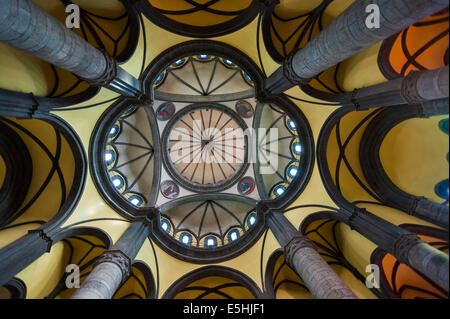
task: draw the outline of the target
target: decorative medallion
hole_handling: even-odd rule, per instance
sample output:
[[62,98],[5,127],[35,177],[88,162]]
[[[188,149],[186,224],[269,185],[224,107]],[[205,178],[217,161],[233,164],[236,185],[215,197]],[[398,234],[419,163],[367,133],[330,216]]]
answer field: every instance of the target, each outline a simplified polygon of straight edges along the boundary
[[163,196],[169,199],[172,199],[177,198],[180,192],[178,185],[177,185],[172,181],[163,181],[165,182],[161,183],[161,192]]
[[161,121],[168,121],[172,116],[175,112],[175,105],[171,102],[167,102],[162,104],[157,108],[156,113],[157,119]]
[[244,100],[243,100],[236,102],[236,110],[239,115],[244,118],[249,118],[253,117],[254,113],[254,110],[252,105],[248,102]]
[[242,195],[246,196],[252,193],[254,190],[256,186],[255,181],[252,177],[244,177],[238,184],[237,189],[238,187],[238,192]]

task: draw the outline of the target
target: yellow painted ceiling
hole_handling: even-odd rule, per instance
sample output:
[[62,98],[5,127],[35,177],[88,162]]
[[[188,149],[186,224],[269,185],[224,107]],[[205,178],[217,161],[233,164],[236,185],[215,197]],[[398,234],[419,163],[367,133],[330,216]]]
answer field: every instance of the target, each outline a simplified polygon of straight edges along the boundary
[[[380,155],[382,163],[388,174],[401,188],[413,194],[425,196],[438,201],[433,192],[433,186],[441,180],[448,177],[448,163],[445,159],[448,149],[448,136],[441,134],[436,124],[441,118],[423,119],[404,122],[390,132],[383,144]],[[43,96],[49,94],[54,82],[54,75],[49,65],[45,63],[0,43],[0,69],[5,76],[0,77],[0,88]],[[92,171],[88,173],[82,196],[75,210],[62,226],[68,228],[77,223],[87,226],[100,228],[110,236],[115,243],[130,224],[102,199],[93,182]],[[194,39],[169,32],[143,16],[145,33],[141,30],[137,47],[132,56],[120,66],[138,79],[142,68],[147,67],[160,53],[173,46]],[[151,241],[146,240],[136,259],[145,262],[158,280],[158,297],[162,297],[168,288],[183,276],[193,271],[208,266],[185,262],[171,256]],[[44,298],[59,279],[65,265],[66,248],[63,243],[58,243],[52,249],[51,253],[44,255],[17,276],[27,283],[30,298]],[[381,42],[359,53],[341,64],[338,80],[343,89],[347,91],[387,81],[378,67],[377,60]],[[87,109],[52,113],[68,123],[78,135],[87,155],[92,133],[99,118],[119,95],[102,87],[95,96],[84,102],[70,107],[81,107],[94,104],[99,105]],[[252,247],[240,255],[217,265],[234,269],[248,276],[262,291],[268,260],[280,246],[269,229]],[[239,30],[226,35],[210,39],[228,44],[244,53],[269,75],[280,66],[272,59],[264,45],[262,31],[258,27],[258,17]],[[345,225],[339,224],[338,240],[344,253],[355,267],[363,274],[372,253],[376,246]],[[316,161],[308,186],[291,206],[317,204],[337,207],[324,188]],[[311,127],[315,143],[325,122],[339,106],[322,106],[292,99],[293,103],[304,113]],[[47,219],[54,210],[54,197],[58,195],[58,186],[55,182],[29,212],[16,222]],[[123,13],[118,1],[81,1],[74,1],[87,10],[98,14],[116,16]],[[404,223],[431,225],[393,209],[370,206],[370,211],[397,225]],[[344,196],[350,201],[370,199],[361,187],[356,183],[347,170],[343,169],[341,175]],[[315,7],[320,1],[307,1],[282,0],[276,11],[280,15],[298,14]],[[35,120],[31,121],[21,120],[21,124],[40,135],[52,150],[55,146],[54,133],[45,122]],[[30,149],[35,169],[34,183],[38,184],[50,165],[36,147],[24,137],[24,141]],[[4,247],[39,225],[4,230],[0,232],[0,247]],[[203,13],[175,18],[186,23],[197,23],[201,26],[222,22],[216,17]],[[368,112],[352,112],[342,119],[341,135],[345,137]],[[317,208],[311,207],[292,210],[285,214],[297,229],[308,215],[317,212]],[[66,182],[69,186],[73,177],[73,157],[67,145],[63,141],[63,171],[68,177]],[[361,176],[358,151],[362,131],[349,146],[346,154]],[[326,10],[326,25],[350,4],[352,0],[337,0]],[[360,282],[356,282],[349,272],[341,275],[362,298],[374,298]],[[248,6],[249,1],[219,1],[216,9],[242,9]],[[155,8],[180,9],[183,1],[164,1],[148,0]],[[339,154],[336,140],[331,139],[328,145],[328,160],[332,168]],[[321,102],[316,98],[309,96],[297,87],[285,92],[293,97],[314,102]],[[292,291],[287,286],[280,290],[280,298],[307,297],[307,293]],[[59,1],[34,1],[51,13],[58,12]],[[108,22],[102,26],[113,33],[119,33],[124,24]],[[5,165],[0,156],[0,187],[4,177]],[[62,82],[73,80],[71,75],[61,71]],[[258,54],[258,36],[260,41],[261,63]],[[107,221],[90,221],[103,218],[116,219]],[[56,14],[59,19],[64,19],[60,14]],[[86,89],[81,85],[79,91]]]

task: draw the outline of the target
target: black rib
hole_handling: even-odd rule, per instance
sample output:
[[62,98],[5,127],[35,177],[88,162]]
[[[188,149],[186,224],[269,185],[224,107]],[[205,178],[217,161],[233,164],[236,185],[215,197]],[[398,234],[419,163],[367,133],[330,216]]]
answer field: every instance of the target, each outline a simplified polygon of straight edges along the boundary
[[115,169],[119,169],[125,166],[133,163],[151,154],[153,155],[153,152],[151,151],[146,153],[145,153],[135,158],[124,163],[120,165],[115,167]]

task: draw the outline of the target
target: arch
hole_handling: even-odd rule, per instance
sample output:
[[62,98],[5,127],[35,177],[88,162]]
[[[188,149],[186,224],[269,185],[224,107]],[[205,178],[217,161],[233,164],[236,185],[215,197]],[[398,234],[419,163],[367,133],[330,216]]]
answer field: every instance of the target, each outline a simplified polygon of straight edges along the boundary
[[[321,177],[326,190],[329,195],[338,206],[349,211],[353,211],[354,206],[344,198],[338,186],[333,179],[328,162],[327,152],[328,150],[328,144],[332,133],[341,118],[353,111],[353,107],[343,107],[338,109],[330,115],[321,130],[319,137],[317,148],[317,157],[318,165]],[[340,149],[340,158],[344,159],[344,154],[342,154],[344,150]],[[359,128],[359,124],[355,129]]]
[[[96,259],[105,250],[112,246],[112,241],[109,235],[99,228],[91,227],[75,227],[71,228],[59,229],[53,238],[52,249],[49,253],[38,257],[29,264],[37,264],[31,272],[29,267],[18,275],[25,283],[34,279],[34,271],[42,267],[41,271],[49,276],[42,287],[36,287],[34,284],[32,290],[30,287],[30,298],[44,298],[49,299],[60,298],[64,298],[70,295],[71,291],[66,285],[66,280],[72,273],[65,267],[71,264],[79,266],[80,282],[88,275]],[[49,263],[53,266],[49,268]],[[68,281],[72,282],[70,277]]]
[[[20,216],[24,214],[39,198],[45,190],[48,185],[49,181],[53,176],[57,176],[61,190],[61,195],[59,207],[51,218],[43,221],[44,228],[49,229],[61,224],[68,218],[76,205],[81,195],[83,189],[86,176],[86,157],[79,137],[67,123],[58,117],[51,115],[43,115],[31,120],[15,120],[8,118],[0,118],[2,125],[6,125],[28,139],[29,143],[32,143],[33,147],[37,147],[52,164],[48,174],[41,186],[34,190],[34,194],[21,209],[19,212],[13,212],[8,220],[3,223],[3,227],[11,227],[10,224]],[[69,170],[69,177],[65,177],[59,162],[63,147],[62,143],[66,143],[70,150],[70,157],[73,158],[73,170]],[[53,130],[57,146],[54,154],[40,137],[36,136],[39,130],[42,130],[42,125],[47,126],[47,131]],[[25,126],[31,123],[35,123],[37,128]],[[17,161],[21,160],[18,157]]]
[[[90,150],[91,159],[90,163],[94,182],[102,197],[120,214],[130,220],[139,219],[144,215],[153,221],[151,237],[167,252],[183,260],[196,263],[209,263],[227,260],[246,250],[259,237],[266,226],[265,219],[270,209],[280,209],[292,203],[303,191],[311,176],[314,163],[314,143],[312,131],[306,118],[297,106],[284,96],[267,96],[263,89],[264,77],[256,64],[246,55],[232,47],[223,43],[209,40],[195,40],[182,43],[168,49],[153,60],[141,77],[146,95],[150,97],[147,102],[141,103],[131,99],[120,99],[105,112],[97,123],[91,139]],[[276,153],[277,158],[289,159],[278,173],[282,177],[283,187],[283,194],[271,197],[269,193],[277,186],[273,183],[260,193],[247,196],[249,206],[243,217],[247,218],[251,212],[256,219],[255,225],[242,221],[232,229],[228,226],[216,231],[209,231],[206,237],[187,229],[183,229],[187,245],[180,243],[181,233],[170,234],[170,220],[164,210],[172,208],[171,203],[185,204],[184,199],[192,201],[191,196],[197,196],[203,203],[206,197],[194,188],[184,187],[183,183],[176,184],[176,180],[171,182],[178,187],[177,197],[166,204],[168,197],[162,194],[161,177],[169,178],[176,173],[167,170],[168,155],[159,154],[166,152],[165,144],[159,140],[162,130],[164,139],[172,120],[178,119],[186,104],[197,106],[216,105],[226,106],[229,114],[237,107],[231,102],[240,101],[244,97],[252,100],[253,119],[235,113],[241,123],[245,121],[247,127],[261,124],[261,109],[268,108],[278,117],[276,121],[283,130],[288,132],[290,150],[289,155]],[[127,197],[127,190],[137,184],[128,179],[128,175],[118,170],[125,164],[117,165],[117,158],[124,158],[118,148],[120,143],[114,143],[120,137],[122,116],[127,118],[140,108],[145,109],[150,120],[149,130],[153,135],[151,151],[154,161],[154,167],[151,187],[133,193],[133,197]],[[200,82],[199,77],[202,69],[211,83],[215,72],[219,69],[225,73],[224,79],[219,79],[217,83],[230,83],[234,76],[237,82],[230,86],[218,85],[224,91],[214,94],[192,89],[193,85],[189,84],[190,80]],[[207,189],[212,195],[206,195],[211,200],[203,207],[205,211],[214,206],[211,201],[217,199],[241,203],[247,197],[235,191],[231,182],[227,189]],[[167,85],[169,77],[178,85],[190,88],[191,93],[179,92]],[[173,107],[172,113],[163,113],[168,118],[159,118],[158,104]],[[249,165],[244,165],[248,176],[260,174],[258,163],[256,170]],[[291,141],[298,141],[301,154],[293,154]],[[296,171],[301,173],[288,177],[288,168],[295,164]],[[175,72],[183,72],[184,76],[192,75],[192,79],[185,81]],[[108,146],[112,148],[107,161],[104,153]],[[214,74],[203,69],[209,62]],[[207,250],[204,242],[208,237],[212,243]],[[204,219],[199,219],[198,229],[202,229]],[[255,185],[262,185],[263,181],[258,177]],[[111,176],[117,179],[114,188]],[[228,240],[228,233],[235,239]],[[232,183],[239,183],[238,179],[233,179]],[[163,167],[160,158],[165,159]],[[139,137],[146,135],[140,131]],[[134,158],[141,160],[142,156],[138,156]],[[136,199],[136,206],[131,200]],[[106,163],[110,159],[111,165]],[[286,141],[286,136],[281,139]]]
[[[111,56],[121,63],[128,61],[135,51],[138,43],[140,30],[139,25],[139,14],[131,2],[116,0],[112,3],[107,1],[99,1],[95,3],[99,8],[91,7],[84,1],[80,0],[56,0],[57,3],[50,7],[52,14],[64,24],[68,14],[64,12],[67,5],[74,4],[78,5],[80,9],[80,28],[73,28],[72,30],[94,46],[106,51]],[[118,24],[120,28],[119,32],[112,33],[108,33],[107,27],[111,25],[111,22],[115,24],[116,29]],[[44,6],[50,4],[42,4]]]
[[448,39],[449,35],[448,23],[449,19],[449,7],[414,24],[397,34],[383,41],[378,57],[378,64],[381,71],[387,79],[393,79],[407,75],[410,71],[425,70],[432,70],[443,66],[448,65],[449,53]]
[[0,286],[0,300],[3,299],[26,299],[27,292],[27,288],[25,284],[21,279],[17,278],[13,278],[3,286]]
[[[253,298],[258,299],[262,299],[262,293],[257,285],[250,278],[236,270],[227,267],[211,266],[192,271],[181,278],[170,287],[168,289],[164,294],[163,299],[171,299],[180,298],[185,299],[179,294],[189,291],[198,291],[201,293],[194,299],[201,299],[213,295],[228,299],[233,299],[233,289],[242,289],[242,291],[236,291],[238,296],[237,299],[243,299],[239,297],[243,294],[248,298],[245,299]],[[196,285],[196,282],[211,277],[223,278],[223,283],[220,282],[214,286],[210,287],[200,285]],[[230,287],[232,291],[221,291]]]
[[[271,7],[264,12],[262,20],[262,30],[265,46],[272,59],[281,65],[289,55],[302,48],[310,41],[332,21],[332,17],[336,17],[351,3],[334,5],[333,1],[327,0],[319,0],[295,5],[291,2],[287,1]],[[342,62],[323,72],[317,76],[307,85],[301,86],[301,89],[310,96],[318,98],[323,101],[335,102],[346,101],[342,93],[345,93],[338,80],[338,76]],[[321,102],[317,103],[327,105],[327,103]],[[286,8],[290,8],[289,12]]]
[[154,278],[150,269],[147,264],[141,261],[133,261],[130,277],[118,288],[112,299],[156,299],[157,295]]
[[[346,115],[353,111],[353,107],[341,107],[331,114],[325,123],[320,133],[317,149],[318,166],[322,181],[326,190],[330,197],[340,208],[336,213],[336,218],[341,221],[350,226],[351,230],[356,230],[362,235],[374,242],[381,248],[394,254],[399,254],[399,250],[397,244],[402,238],[411,237],[414,235],[392,223],[369,212],[365,208],[361,208],[361,205],[373,205],[385,207],[382,202],[366,183],[363,178],[355,172],[348,160],[345,153],[346,148],[349,142],[362,127],[382,109],[378,109],[370,111],[362,111],[360,116],[361,120],[351,129],[347,129],[348,136],[345,141],[340,140],[341,136],[339,132],[339,128],[341,120]],[[348,169],[351,177],[356,184],[360,186],[363,196],[370,196],[375,200],[348,200],[341,190],[339,179],[333,179],[332,172],[333,168],[329,162],[328,153],[328,146],[333,132],[335,133],[338,140],[337,144],[339,149],[338,155],[336,160],[337,164],[334,173],[338,177],[340,165],[345,165]]]
[[[109,8],[101,14],[97,12],[92,12],[86,8],[86,2],[79,0],[60,0],[44,1],[40,0],[36,3],[61,22],[65,24],[67,16],[65,9],[67,5],[74,4],[80,6],[80,27],[72,30],[85,40],[104,51],[117,60],[119,65],[128,61],[136,50],[140,33],[139,14],[129,1],[121,1],[117,0],[113,10],[110,2]],[[47,112],[54,109],[63,109],[68,106],[79,104],[93,98],[99,91],[98,87],[91,86],[74,75],[51,64],[39,60],[48,70],[41,72],[40,76],[45,73],[49,78],[49,86],[47,94],[40,94],[35,91],[28,93],[17,92],[10,90],[0,89],[0,115],[5,116],[30,117],[36,113]],[[104,27],[112,23],[121,23],[124,29],[116,35],[109,34]],[[104,12],[114,12],[115,9],[120,11],[119,7],[123,7],[123,12],[119,12],[117,16],[105,16]],[[10,55],[16,59],[21,58],[20,53]],[[32,57],[24,56],[23,59],[29,59],[38,60]],[[126,42],[119,45],[121,41]]]
[[[0,282],[4,283],[23,269],[44,253],[50,249],[54,240],[53,235],[58,232],[59,228],[71,215],[81,197],[86,179],[87,169],[86,156],[81,142],[78,136],[66,122],[54,115],[39,115],[36,119],[28,120],[28,124],[24,124],[23,120],[15,120],[8,118],[0,118],[1,122],[13,129],[24,138],[39,152],[39,156],[47,160],[48,168],[47,172],[40,166],[40,173],[45,174],[38,178],[29,190],[25,200],[17,211],[13,213],[0,229],[0,233],[8,231],[8,237],[0,251],[0,260],[2,271]],[[40,214],[37,221],[33,214],[27,215],[31,209],[37,210],[38,205],[43,195],[48,189],[49,182],[54,180],[52,185],[59,190],[60,199],[51,202],[55,204],[54,211],[47,210],[47,217],[43,218]],[[54,135],[55,149],[51,151],[47,144],[37,134],[43,134],[47,131]],[[67,168],[62,170],[60,160],[63,148],[71,159],[66,164]],[[37,127],[30,127],[31,123]],[[33,178],[37,178],[35,173]]]
[[[216,37],[231,33],[240,29],[253,21],[259,12],[263,7],[259,0],[253,0],[237,1],[219,0],[201,4],[195,1],[173,0],[162,3],[157,3],[153,0],[141,0],[138,4],[140,11],[152,22],[161,27],[179,35],[197,38],[207,38]],[[208,25],[199,25],[199,15],[209,21]],[[219,21],[217,24],[212,21]]]
[[11,128],[2,122],[0,122],[0,156],[4,163],[5,174],[0,186],[0,225],[3,225],[19,208],[25,199],[32,177],[33,167],[30,154],[21,137]]
[[[343,223],[337,218],[337,214],[333,212],[319,212],[308,215],[301,223],[299,231],[304,235],[313,241],[317,248],[319,253],[327,262],[342,278],[347,284],[351,284],[351,287],[358,287],[358,293],[367,296],[373,296],[367,293],[366,289],[379,298],[383,298],[382,292],[375,288],[368,288],[366,285],[366,274],[362,274],[351,262],[347,251],[346,255],[342,241],[339,240],[339,224]],[[354,276],[349,277],[344,277],[347,271]],[[340,272],[344,269],[344,273]]]
[[[226,194],[204,194],[199,197],[191,196],[173,200],[160,207],[160,220],[156,220],[152,225],[151,236],[162,249],[182,260],[200,264],[221,262],[233,258],[247,250],[258,240],[265,228],[264,216],[265,212],[259,209],[256,201],[241,196]],[[217,219],[217,227],[211,228],[207,232],[197,233],[197,228],[184,221],[195,213],[199,216],[211,215],[211,220],[218,215],[222,214],[227,216],[226,224],[221,226],[223,218]],[[212,249],[205,246],[205,239],[210,236],[217,238],[218,242]],[[193,243],[188,246],[180,241],[183,234],[189,234],[193,239]],[[253,214],[256,216],[256,222],[253,226],[248,225],[248,217]],[[162,220],[169,222],[171,226],[167,231],[162,228]],[[233,230],[237,231],[238,235],[235,241],[228,239]],[[207,219],[202,216],[202,220]],[[176,224],[173,220],[177,220]]]
[[[161,160],[159,131],[157,126],[154,112],[148,105],[126,98],[121,98],[111,105],[102,115],[98,121],[93,131],[89,148],[90,159],[89,163],[94,183],[99,193],[107,203],[123,216],[128,219],[132,219],[143,214],[149,214],[155,204],[159,189],[161,170]],[[132,176],[135,184],[141,178],[144,171],[150,168],[152,169],[152,181],[150,187],[150,191],[145,194],[140,194],[144,200],[143,204],[139,206],[133,205],[125,195],[127,187],[123,187],[123,191],[117,189],[112,185],[111,174],[117,171],[113,167],[109,169],[105,159],[105,151],[109,145],[114,145],[115,137],[111,137],[110,133],[112,129],[117,124],[126,126],[142,138],[143,145],[136,145],[140,148],[149,148],[145,155],[147,163],[137,176]],[[141,112],[148,122],[145,127],[149,127],[150,132],[143,132],[132,124],[127,122],[127,118],[137,112]],[[124,177],[126,185],[126,176],[121,174]],[[151,135],[151,140],[148,139],[150,133]],[[117,128],[119,133],[121,128]],[[141,154],[137,158],[142,158]],[[135,142],[132,146],[139,143]],[[130,193],[134,190],[130,189]],[[129,161],[132,163],[133,159]],[[119,124],[125,122],[125,124]]]
[[422,109],[419,107],[407,105],[406,106],[392,107],[385,109],[372,119],[367,127],[361,140],[359,151],[360,162],[365,177],[369,185],[376,193],[385,205],[397,208],[409,214],[420,218],[442,227],[448,228],[448,223],[449,211],[448,206],[438,204],[424,198],[408,194],[395,185],[391,180],[384,169],[380,159],[380,151],[381,145],[388,134],[395,126],[404,121],[414,118],[423,118]]

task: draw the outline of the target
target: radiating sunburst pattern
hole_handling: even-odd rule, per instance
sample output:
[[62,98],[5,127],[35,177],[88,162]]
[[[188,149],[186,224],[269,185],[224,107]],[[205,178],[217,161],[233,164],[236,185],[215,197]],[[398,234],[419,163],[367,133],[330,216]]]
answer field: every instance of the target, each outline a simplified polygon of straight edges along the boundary
[[195,247],[208,249],[215,248],[238,242],[241,237],[256,224],[257,218],[255,203],[235,198],[225,198],[221,199],[219,194],[218,196],[204,195],[209,199],[203,200],[196,198],[192,198],[189,200],[178,203],[172,203],[168,206],[163,206],[160,225],[164,232],[178,242],[187,247]]
[[154,177],[154,158],[155,150],[153,144],[153,139],[149,115],[150,110],[145,107],[132,106],[128,108],[110,128],[108,134],[108,141],[104,150],[104,162],[107,169],[111,184],[121,195],[135,207],[142,207],[147,205],[151,194]]
[[277,106],[269,104],[265,104],[257,110],[260,120],[259,127],[264,128],[263,134],[258,134],[258,151],[257,180],[261,189],[261,196],[265,198],[277,198],[282,196],[294,179],[302,174],[300,171],[300,161],[304,150],[302,142],[302,138],[299,125],[295,121],[291,119],[287,113]]
[[246,153],[247,145],[244,130],[239,124],[231,112],[225,112],[226,108],[206,107],[196,107],[180,117],[178,121],[170,129],[168,145],[169,157],[176,174],[181,177],[181,183],[185,180],[190,184],[203,188],[208,191],[213,187],[220,186],[240,172],[246,161]]
[[[161,100],[172,101],[183,101],[187,102],[193,98],[188,96],[215,97],[215,100],[236,100],[240,98],[246,98],[254,96],[254,83],[252,78],[237,64],[232,59],[205,54],[199,54],[199,55],[183,57],[178,59],[166,69],[161,72],[154,82],[155,96]],[[198,101],[197,97],[193,102]]]

